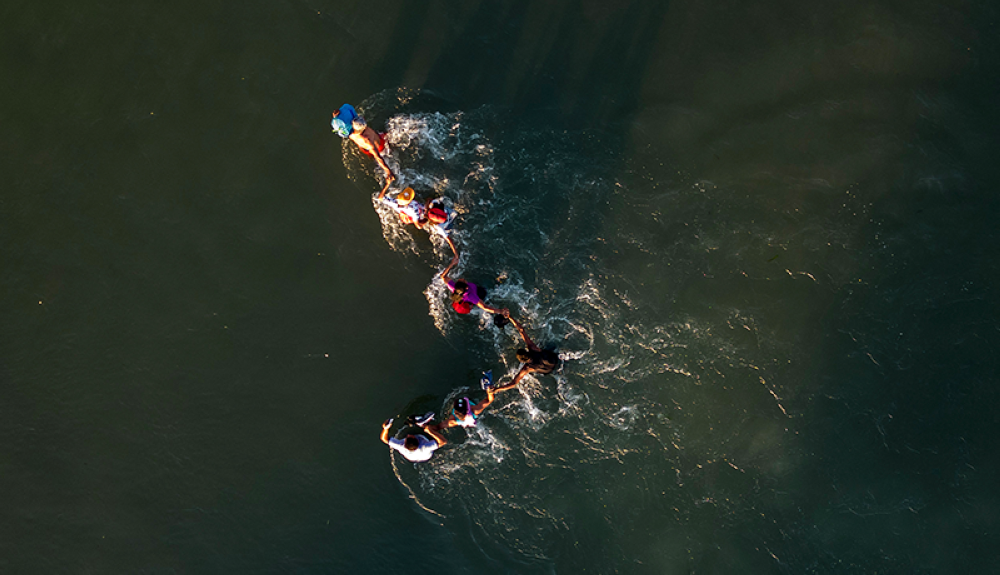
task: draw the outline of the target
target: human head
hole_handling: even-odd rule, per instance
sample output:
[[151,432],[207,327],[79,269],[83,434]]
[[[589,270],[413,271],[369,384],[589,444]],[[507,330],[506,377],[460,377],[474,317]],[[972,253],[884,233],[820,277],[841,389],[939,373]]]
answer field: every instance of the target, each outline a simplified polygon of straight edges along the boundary
[[419,446],[419,441],[416,436],[411,434],[406,436],[404,440],[404,447],[408,450],[412,451],[416,450]]
[[456,414],[464,416],[469,413],[469,400],[466,396],[455,400],[454,405],[454,410]]
[[531,359],[531,355],[528,349],[521,348],[521,349],[516,350],[516,357],[520,363],[528,363]]
[[464,280],[459,279],[454,282],[454,290],[450,296],[453,302],[457,302],[462,300],[464,295],[468,291],[469,287],[468,283]]

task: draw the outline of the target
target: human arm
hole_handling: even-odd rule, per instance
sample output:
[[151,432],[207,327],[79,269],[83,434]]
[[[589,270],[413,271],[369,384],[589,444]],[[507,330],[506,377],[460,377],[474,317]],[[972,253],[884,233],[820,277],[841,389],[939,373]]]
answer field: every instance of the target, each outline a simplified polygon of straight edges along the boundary
[[486,388],[487,398],[481,402],[472,407],[472,414],[478,417],[493,401],[494,399],[494,391],[492,387]]
[[445,429],[456,426],[458,424],[454,421],[454,417],[452,414],[442,421],[438,423],[428,423],[424,426],[420,428],[426,431],[432,429],[435,431],[439,431]]
[[511,382],[502,386],[494,388],[494,393],[511,389],[517,386],[520,380],[532,370],[527,366],[522,366]]
[[430,426],[426,426],[421,429],[426,433],[436,442],[438,447],[441,447],[448,443],[447,439],[444,436],[437,428]]
[[529,337],[523,327],[521,323],[514,318],[507,316],[516,328],[524,341],[527,348],[532,351],[539,351],[539,349],[535,343]]
[[372,152],[372,157],[376,160],[377,164],[381,167],[384,172],[386,180],[386,186],[392,182],[396,180],[395,176],[385,161],[382,157],[380,152],[378,151],[377,147],[373,147]]
[[389,430],[393,422],[392,417],[383,423],[380,438],[381,441],[389,446],[388,433],[389,435]]
[[504,315],[505,317],[509,315],[509,310],[506,308],[494,308],[487,305],[481,301],[475,304],[480,308],[488,312],[495,314]]
[[383,199],[385,195],[388,190],[391,183],[391,181],[387,179],[387,181],[378,195],[378,199],[381,200]]
[[448,275],[450,272],[458,262],[459,256],[450,238],[447,238],[450,246],[451,246],[454,253],[454,257],[449,264],[442,273],[441,276],[442,281],[447,284],[450,279]]

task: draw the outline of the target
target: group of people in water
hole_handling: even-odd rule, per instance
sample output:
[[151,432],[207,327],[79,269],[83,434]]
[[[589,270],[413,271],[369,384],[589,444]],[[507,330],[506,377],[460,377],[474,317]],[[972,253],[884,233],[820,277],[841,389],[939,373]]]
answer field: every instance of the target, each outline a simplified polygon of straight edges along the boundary
[[410,431],[403,438],[389,436],[394,419],[390,418],[383,423],[379,439],[410,461],[417,462],[429,460],[434,451],[448,443],[443,431],[453,427],[475,428],[481,415],[494,400],[497,393],[516,387],[525,376],[532,373],[544,374],[553,372],[559,365],[559,356],[553,351],[540,348],[527,334],[522,323],[513,318],[508,309],[492,307],[485,303],[486,292],[483,287],[463,279],[450,277],[459,260],[459,253],[447,231],[455,215],[448,213],[441,199],[433,199],[423,203],[416,200],[414,190],[408,187],[398,192],[392,200],[386,200],[390,185],[397,179],[382,156],[387,146],[386,134],[375,132],[349,103],[334,112],[331,127],[338,135],[355,143],[363,153],[372,157],[383,171],[386,183],[378,195],[379,201],[386,201],[405,224],[412,224],[419,228],[434,231],[433,226],[443,235],[453,253],[453,258],[438,278],[450,292],[451,307],[459,314],[468,314],[477,308],[494,315],[494,323],[502,329],[508,322],[516,329],[525,346],[515,352],[521,365],[511,381],[502,385],[494,385],[491,371],[485,372],[480,383],[487,397],[475,404],[465,395],[454,400],[450,416],[438,423],[434,422],[434,411],[418,416],[410,416],[405,422]]

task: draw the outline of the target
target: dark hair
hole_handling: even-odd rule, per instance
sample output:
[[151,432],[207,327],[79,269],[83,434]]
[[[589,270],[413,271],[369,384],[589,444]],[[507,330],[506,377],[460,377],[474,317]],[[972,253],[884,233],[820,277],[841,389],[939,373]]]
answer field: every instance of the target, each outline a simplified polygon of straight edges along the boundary
[[469,412],[469,403],[467,398],[462,397],[455,400],[454,404],[454,408],[456,412],[464,415]]
[[519,362],[526,363],[531,362],[533,355],[528,349],[521,348],[516,351],[516,357]]
[[453,302],[457,302],[461,300],[466,292],[468,291],[468,283],[464,280],[459,279],[454,282],[454,290],[451,294],[450,297]]
[[417,449],[419,446],[419,441],[417,437],[413,435],[407,435],[404,441],[404,447],[407,449],[412,451]]

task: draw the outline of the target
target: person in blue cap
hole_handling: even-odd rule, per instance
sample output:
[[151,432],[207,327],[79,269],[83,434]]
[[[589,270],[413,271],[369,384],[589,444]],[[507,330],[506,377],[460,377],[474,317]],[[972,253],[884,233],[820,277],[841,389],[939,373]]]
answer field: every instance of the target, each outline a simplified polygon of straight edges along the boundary
[[372,156],[385,174],[387,184],[395,180],[395,176],[383,158],[381,154],[386,148],[386,142],[385,133],[377,133],[367,125],[365,121],[350,104],[345,104],[332,113],[331,127],[333,131],[343,138],[348,138],[356,144],[364,154]]

